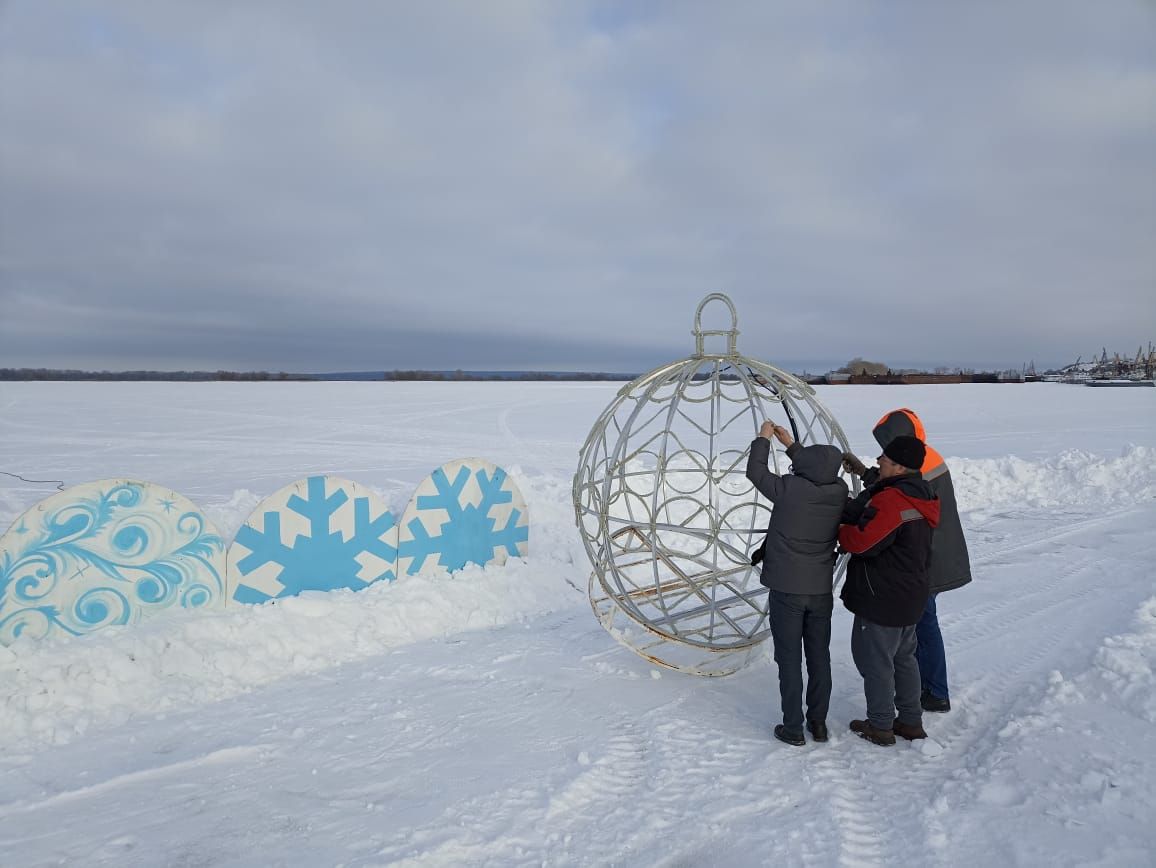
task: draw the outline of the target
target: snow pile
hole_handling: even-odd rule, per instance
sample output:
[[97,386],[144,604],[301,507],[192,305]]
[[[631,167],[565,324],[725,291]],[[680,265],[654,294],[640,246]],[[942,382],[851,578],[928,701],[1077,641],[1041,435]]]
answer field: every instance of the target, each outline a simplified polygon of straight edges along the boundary
[[19,644],[0,651],[0,679],[4,684],[0,726],[8,743],[27,738],[61,744],[69,741],[97,722],[123,722],[133,715],[154,713],[218,700],[288,676],[319,671],[342,662],[373,656],[406,643],[529,619],[579,601],[573,589],[557,577],[557,570],[532,561],[512,561],[499,571],[468,567],[449,581],[414,577],[391,583],[378,583],[360,591],[312,592],[254,607],[233,607],[221,613],[175,618],[156,618],[136,626],[105,631],[81,640]]
[[1129,444],[1116,458],[1106,458],[1080,450],[1068,450],[1043,461],[1031,461],[1012,455],[995,459],[967,459],[953,458],[948,460],[960,509],[965,510],[1004,506],[1049,507],[1111,503],[1114,508],[1156,500],[1156,449]]
[[1117,707],[1125,708],[1150,723],[1156,724],[1156,679],[1153,674],[1156,669],[1156,596],[1146,602],[1137,613],[1138,628],[1135,632],[1107,638],[1097,655],[1094,668],[1088,677],[1098,682],[1098,694]]
[[[404,644],[531,619],[566,606],[586,605],[574,590],[586,582],[584,560],[561,482],[523,478],[517,480],[535,515],[543,517],[532,529],[530,556],[490,570],[470,565],[448,580],[415,576],[374,584],[360,591],[312,592],[258,606],[235,606],[218,613],[197,612],[152,619],[126,628],[111,628],[85,638],[19,642],[9,648],[0,647],[0,730],[9,744],[26,740],[64,744],[84,733],[91,724],[123,722],[136,715],[163,712],[222,699],[289,676],[319,671],[337,664],[373,656]],[[233,498],[238,515],[247,507],[247,498],[242,493]]]
[[237,531],[241,527],[264,498],[247,489],[238,489],[224,502],[209,502],[202,506],[202,511],[226,541],[231,542]]
[[1016,724],[1014,728],[1023,733],[1053,727],[1055,720],[1071,716],[1078,706],[1089,705],[1097,709],[1113,709],[1139,718],[1150,723],[1156,723],[1156,677],[1156,596],[1144,602],[1136,612],[1136,630],[1104,638],[1088,670],[1074,677],[1065,678],[1060,671],[1052,671],[1046,693],[1036,714]]

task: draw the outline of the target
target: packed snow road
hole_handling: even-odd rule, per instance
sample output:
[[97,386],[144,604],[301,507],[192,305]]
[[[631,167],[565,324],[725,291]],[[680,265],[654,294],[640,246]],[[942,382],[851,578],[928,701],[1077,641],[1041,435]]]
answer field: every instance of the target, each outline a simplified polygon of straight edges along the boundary
[[[848,652],[849,615],[836,610],[830,744],[792,748],[770,738],[779,713],[774,664],[766,657],[738,675],[712,681],[660,670],[612,642],[591,614],[582,592],[589,568],[573,527],[568,479],[587,429],[617,387],[599,384],[4,384],[0,470],[73,484],[105,477],[146,478],[192,497],[230,537],[260,497],[307,473],[330,472],[366,483],[400,511],[419,478],[448,458],[482,455],[514,471],[532,509],[531,555],[496,571],[466,570],[451,582],[412,580],[206,615],[165,619],[72,642],[0,651],[0,865],[129,865],[620,864],[625,865],[1150,864],[1156,848],[1156,755],[1150,744],[1156,717],[1156,593],[1151,572],[1156,536],[1156,406],[1145,390],[1110,392],[1055,385],[828,388],[819,392],[865,459],[875,455],[870,426],[888,408],[913,406],[953,470],[976,580],[939,598],[953,691],[951,712],[924,719],[933,742],[876,748],[845,729],[863,710],[862,687]],[[53,489],[0,477],[0,523],[5,525]]]

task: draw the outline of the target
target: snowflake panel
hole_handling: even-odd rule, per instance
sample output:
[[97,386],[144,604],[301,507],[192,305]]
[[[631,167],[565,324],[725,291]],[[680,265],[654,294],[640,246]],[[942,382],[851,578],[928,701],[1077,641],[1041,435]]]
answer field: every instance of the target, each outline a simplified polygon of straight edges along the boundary
[[228,552],[228,601],[252,604],[294,595],[307,590],[360,589],[377,580],[393,580],[396,576],[398,529],[392,514],[381,498],[353,481],[331,476],[315,476],[292,483],[261,502],[238,532]]
[[503,469],[483,459],[471,458],[447,462],[419,484],[400,522],[398,568],[400,574],[444,575],[460,569],[469,563],[502,565],[510,557],[525,557],[528,551],[529,521],[528,509],[518,487]]
[[0,540],[0,645],[20,639],[86,634],[107,626],[135,623],[146,616],[177,609],[217,609],[225,604],[226,551],[221,536],[195,505],[179,494],[143,481],[104,480],[76,486],[47,498],[23,514]]

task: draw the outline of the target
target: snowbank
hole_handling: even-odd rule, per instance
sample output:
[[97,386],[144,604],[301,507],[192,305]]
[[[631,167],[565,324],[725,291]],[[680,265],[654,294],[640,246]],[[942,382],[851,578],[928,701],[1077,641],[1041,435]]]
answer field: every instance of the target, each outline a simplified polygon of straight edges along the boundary
[[1156,499],[1156,449],[1128,444],[1117,457],[1103,457],[1080,450],[1067,450],[1054,457],[1041,461],[1030,461],[1013,455],[995,459],[948,458],[960,510],[968,510],[995,507],[1059,507],[1109,503],[1115,508]]
[[108,630],[83,640],[0,648],[0,679],[5,685],[0,724],[6,743],[30,738],[59,744],[69,741],[95,722],[120,722],[135,714],[149,714],[218,700],[285,677],[318,671],[339,663],[371,656],[406,643],[522,620],[581,601],[575,591],[559,578],[557,565],[531,560],[510,562],[501,570],[466,569],[447,582],[418,577],[373,585],[362,591],[312,592],[254,607],[234,607],[220,614],[155,619],[135,627]]
[[[182,617],[161,617],[130,627],[109,629],[81,639],[18,642],[10,648],[0,647],[0,731],[8,745],[28,740],[64,744],[84,733],[91,724],[122,722],[135,715],[149,715],[219,700],[288,676],[314,672],[345,662],[376,655],[403,644],[525,620],[567,606],[586,604],[575,588],[585,586],[587,568],[574,527],[567,485],[556,480],[533,480],[518,474],[517,483],[532,506],[531,557],[509,561],[501,568],[467,567],[448,580],[406,576],[392,583],[378,582],[361,591],[312,592],[258,606],[237,606],[218,613],[182,613]],[[244,520],[251,495],[240,491],[231,501],[232,510],[217,509],[218,517]]]
[[[589,565],[574,525],[569,478],[530,476],[513,466],[510,470],[531,508],[530,557],[496,569],[467,568],[448,581],[409,577],[356,592],[313,593],[260,606],[158,619],[129,628],[108,630],[84,639],[20,643],[0,651],[0,731],[9,745],[26,740],[64,744],[97,723],[125,721],[132,715],[159,713],[221,699],[294,674],[315,672],[343,662],[369,657],[403,644],[524,620],[567,606],[584,606]],[[1004,506],[1043,507],[1138,503],[1156,498],[1156,449],[1130,446],[1114,459],[1071,450],[1037,463],[1012,456],[998,459],[949,459],[962,511]],[[1106,645],[1100,655],[1105,672],[1140,686],[1133,689],[1148,719],[1156,722],[1151,688],[1152,644],[1149,638],[1122,637]],[[260,498],[243,488],[203,509],[229,539]]]

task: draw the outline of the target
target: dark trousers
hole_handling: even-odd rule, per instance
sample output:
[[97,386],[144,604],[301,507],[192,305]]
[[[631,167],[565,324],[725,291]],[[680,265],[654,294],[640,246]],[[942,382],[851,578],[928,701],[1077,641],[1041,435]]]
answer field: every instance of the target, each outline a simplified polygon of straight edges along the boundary
[[772,590],[769,599],[769,617],[777,666],[784,728],[792,735],[802,735],[804,720],[802,708],[802,660],[805,655],[808,676],[806,694],[807,720],[824,722],[828,713],[832,684],[830,658],[831,619],[833,607],[833,594],[805,595],[790,594]]
[[853,660],[864,681],[868,720],[875,729],[891,730],[897,715],[900,722],[912,726],[921,725],[920,678],[915,656],[916,638],[914,625],[905,627],[891,627],[876,624],[856,615],[853,622],[851,647]]
[[932,593],[929,597],[923,616],[916,626],[917,649],[916,656],[923,690],[940,699],[948,699],[947,670],[944,645],[937,617],[936,595]]

